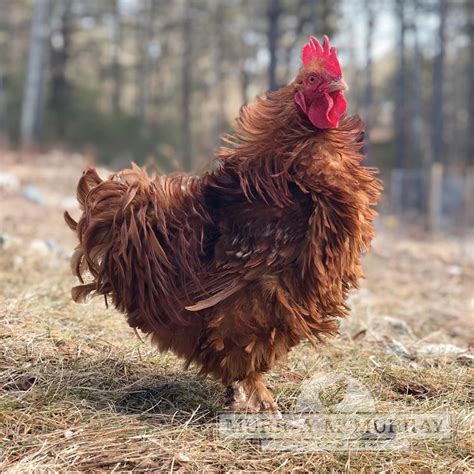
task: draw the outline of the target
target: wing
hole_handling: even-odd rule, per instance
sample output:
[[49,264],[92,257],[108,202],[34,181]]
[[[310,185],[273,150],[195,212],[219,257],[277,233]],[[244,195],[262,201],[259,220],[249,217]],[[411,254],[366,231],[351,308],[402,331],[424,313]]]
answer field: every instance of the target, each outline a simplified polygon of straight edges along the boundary
[[221,188],[216,192],[215,188],[207,195],[208,208],[218,226],[219,234],[214,247],[214,257],[206,271],[199,276],[202,287],[201,291],[193,292],[195,304],[186,308],[191,311],[198,311],[213,306],[227,298],[234,293],[263,278],[276,275],[296,261],[301,252],[308,228],[308,223],[312,208],[312,203],[310,198],[294,187],[288,205],[278,206],[259,198],[250,199],[242,192],[224,192]]

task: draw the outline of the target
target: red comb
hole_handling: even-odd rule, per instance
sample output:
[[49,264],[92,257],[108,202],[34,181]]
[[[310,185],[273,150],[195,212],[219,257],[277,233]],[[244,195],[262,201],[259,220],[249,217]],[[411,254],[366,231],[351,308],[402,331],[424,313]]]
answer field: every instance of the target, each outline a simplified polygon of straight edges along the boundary
[[302,54],[302,59],[304,67],[308,67],[314,59],[323,60],[326,69],[340,77],[342,77],[342,71],[337,55],[336,47],[331,47],[328,37],[325,34],[323,46],[322,47],[317,38],[312,36],[307,44],[303,47]]

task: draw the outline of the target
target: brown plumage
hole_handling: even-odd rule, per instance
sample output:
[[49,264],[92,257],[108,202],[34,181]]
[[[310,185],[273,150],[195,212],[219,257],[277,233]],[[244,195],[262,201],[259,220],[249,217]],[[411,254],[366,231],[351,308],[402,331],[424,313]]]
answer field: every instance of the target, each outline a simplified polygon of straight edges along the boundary
[[149,177],[144,170],[137,167],[117,173],[103,182],[92,168],[87,170],[80,180],[77,193],[83,214],[77,223],[67,214],[65,218],[80,240],[72,261],[73,272],[80,277],[89,271],[91,278],[72,290],[74,300],[81,301],[89,294],[106,296],[117,309],[126,314],[130,325],[150,335],[160,350],[171,350],[190,364],[195,362],[204,374],[210,374],[235,390],[233,409],[276,409],[271,394],[262,382],[262,375],[304,338],[316,343],[325,336],[337,334],[337,319],[349,314],[344,300],[362,275],[360,256],[368,248],[373,235],[374,210],[381,188],[373,169],[363,167],[361,154],[363,127],[359,118],[341,118],[337,128],[318,129],[295,102],[295,92],[301,88],[307,69],[303,69],[293,83],[243,108],[232,135],[227,137],[228,146],[218,152],[216,169],[200,177],[181,175]]

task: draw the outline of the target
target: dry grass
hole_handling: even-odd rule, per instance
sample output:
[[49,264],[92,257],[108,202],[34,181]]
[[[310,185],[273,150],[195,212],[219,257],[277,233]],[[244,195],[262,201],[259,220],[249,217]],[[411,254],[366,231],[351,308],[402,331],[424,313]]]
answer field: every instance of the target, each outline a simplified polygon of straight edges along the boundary
[[[352,299],[353,315],[341,328],[341,335],[316,353],[305,344],[297,348],[285,363],[268,377],[281,408],[291,409],[304,381],[313,374],[339,372],[355,377],[372,391],[379,412],[453,412],[455,431],[453,439],[444,441],[426,440],[415,443],[409,452],[315,453],[268,452],[247,441],[220,439],[216,430],[216,415],[222,410],[224,390],[212,380],[199,378],[193,369],[183,372],[180,361],[170,354],[158,354],[145,342],[140,341],[116,312],[97,301],[78,306],[70,301],[69,290],[74,282],[61,251],[30,248],[30,240],[49,237],[48,228],[67,254],[72,240],[58,220],[59,208],[44,209],[25,201],[15,193],[5,193],[1,198],[17,207],[1,207],[2,231],[19,238],[0,248],[0,471],[31,471],[100,470],[173,471],[327,471],[466,472],[474,468],[471,456],[474,442],[472,432],[472,399],[474,392],[472,368],[454,357],[420,358],[415,351],[426,342],[443,342],[465,347],[471,342],[469,329],[472,324],[473,300],[473,263],[465,256],[466,241],[452,238],[424,241],[381,233],[373,252],[366,260],[368,279],[361,291]],[[415,334],[384,334],[377,324],[383,314],[406,320]],[[405,357],[389,349],[395,337],[414,357]],[[68,178],[79,173],[80,162],[65,167]],[[47,190],[51,174],[44,171],[37,184]]]

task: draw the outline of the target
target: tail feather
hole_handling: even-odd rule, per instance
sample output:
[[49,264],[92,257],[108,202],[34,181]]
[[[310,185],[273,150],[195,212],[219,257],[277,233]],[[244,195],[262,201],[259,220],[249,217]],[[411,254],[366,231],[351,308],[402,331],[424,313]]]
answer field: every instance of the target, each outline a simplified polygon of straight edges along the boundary
[[[157,325],[165,324],[171,318],[183,320],[184,307],[190,303],[186,297],[186,280],[197,280],[203,248],[202,237],[205,233],[203,228],[210,220],[199,198],[199,184],[196,179],[185,176],[176,176],[162,180],[148,176],[144,170],[136,167],[102,180],[94,169],[87,169],[78,183],[77,195],[82,211],[82,216],[77,223],[67,212],[64,217],[69,227],[78,234],[79,244],[71,259],[71,267],[74,274],[79,277],[81,284],[73,288],[72,296],[75,301],[82,301],[89,295],[99,295],[110,296],[115,307],[129,315],[129,322],[134,327],[141,326],[130,315],[139,315],[147,331],[155,330]],[[88,272],[92,278],[86,279]]]

